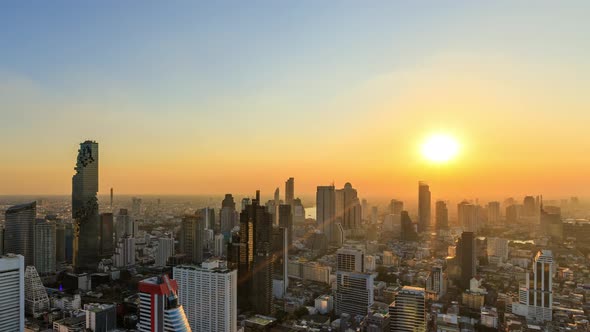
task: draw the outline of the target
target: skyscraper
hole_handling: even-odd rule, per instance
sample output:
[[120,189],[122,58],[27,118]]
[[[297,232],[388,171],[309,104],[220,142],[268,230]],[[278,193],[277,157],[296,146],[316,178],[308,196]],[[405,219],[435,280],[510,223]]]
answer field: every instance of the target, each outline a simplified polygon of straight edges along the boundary
[[135,230],[134,223],[131,217],[128,213],[128,209],[120,209],[118,214],[116,218],[115,231],[115,240],[118,241],[119,239],[128,235],[134,237],[136,235],[134,231]]
[[443,296],[446,294],[447,286],[447,278],[442,266],[433,266],[429,275],[426,281],[426,290],[435,294],[435,300],[439,300]]
[[99,226],[98,203],[97,199],[99,167],[98,143],[91,141],[82,142],[78,151],[76,167],[75,166],[76,173],[72,179],[72,215],[75,224],[74,233],[74,265],[79,270],[95,270],[97,266],[99,254]]
[[435,207],[436,225],[436,229],[441,230],[449,229],[448,228],[448,209],[445,201],[437,201]]
[[532,271],[529,271],[524,285],[521,286],[519,292],[519,305],[513,304],[513,313],[524,316],[530,321],[540,323],[553,320],[552,319],[553,292],[552,288],[554,260],[553,255],[551,250],[539,250],[535,256],[532,265]]
[[420,233],[428,231],[430,227],[431,217],[431,193],[428,185],[424,182],[419,182],[419,196],[418,203],[419,203],[418,212],[419,217],[418,224],[418,232]]
[[463,289],[468,289],[470,285],[470,281],[476,274],[476,251],[475,236],[473,232],[463,232],[460,238],[457,243],[456,250],[458,261],[461,271],[460,277],[459,284]]
[[25,328],[25,289],[24,285],[25,261],[23,255],[8,254],[4,256],[0,256],[0,309],[0,331],[15,331],[22,332]]
[[335,190],[334,186],[318,186],[316,194],[316,220],[318,227],[318,229],[324,233],[329,242],[333,243],[334,241],[332,234],[332,229],[335,222]]
[[226,194],[222,202],[222,206],[220,212],[220,216],[221,232],[228,241],[230,234],[233,228],[238,225],[238,214],[236,210],[236,205],[233,196],[230,194]]
[[305,209],[302,204],[301,200],[299,198],[295,198],[293,202],[293,223],[296,224],[300,225],[304,223],[306,218],[305,213]]
[[128,235],[121,238],[118,243],[116,247],[112,258],[114,266],[120,268],[126,268],[135,265],[135,238]]
[[99,251],[99,255],[104,258],[111,257],[114,251],[113,238],[114,225],[113,214],[111,213],[101,213],[100,216],[100,230]]
[[292,206],[293,206],[294,194],[294,179],[295,178],[291,177],[286,181],[285,186],[285,204]]
[[183,218],[181,228],[181,239],[182,251],[191,262],[195,264],[202,264],[203,258],[205,221],[201,216],[193,215],[188,215]]
[[390,208],[390,213],[396,215],[402,214],[401,213],[402,210],[403,212],[403,206],[404,206],[402,201],[394,199],[392,199],[389,206]]
[[361,249],[353,248],[341,248],[336,252],[337,258],[337,271],[358,272],[365,272],[364,263],[364,253]]
[[206,208],[199,209],[196,215],[200,217],[203,221],[204,222],[203,229],[209,229],[213,230],[215,227],[215,212],[213,208],[206,207]]
[[425,292],[423,288],[405,286],[396,294],[394,302],[389,306],[390,320],[390,326],[391,332],[426,332]]
[[37,317],[50,310],[50,301],[46,290],[41,280],[37,271],[34,266],[27,266],[25,272],[24,280],[25,284],[25,312],[29,315]]
[[401,239],[404,241],[416,241],[418,237],[413,223],[409,216],[408,212],[406,211],[402,211],[401,214]]
[[280,204],[278,209],[279,223],[279,227],[287,229],[288,231],[287,237],[288,241],[288,248],[292,247],[293,243],[293,220],[292,209],[291,205]]
[[36,219],[34,225],[34,265],[36,269],[35,273],[40,273],[41,275],[45,275],[55,273],[56,269],[56,227],[55,222],[43,219]]
[[478,231],[480,226],[479,221],[479,214],[480,210],[478,206],[470,203],[466,201],[464,201],[458,204],[458,220],[460,225],[465,232],[474,232],[474,233]]
[[231,332],[237,331],[237,271],[228,269],[223,262],[214,260],[203,262],[201,266],[187,265],[174,267],[174,277],[178,284],[178,293],[179,303],[183,306],[189,323],[193,331],[208,331]]
[[139,312],[139,321],[137,325],[138,332],[190,332],[191,328],[186,317],[183,307],[179,302],[177,293],[178,289],[177,282],[171,279],[166,275],[141,280],[139,284],[139,295],[140,299]]
[[158,239],[158,246],[155,261],[156,266],[166,266],[169,258],[173,256],[175,252],[175,248],[174,244],[175,240],[171,237],[162,237]]
[[523,201],[523,216],[526,217],[533,217],[537,215],[537,211],[535,199],[533,196],[525,196],[524,200]]
[[353,316],[365,316],[368,312],[369,308],[374,302],[373,291],[374,285],[374,275],[365,272],[365,266],[364,264],[365,258],[363,250],[355,248],[342,248],[337,251],[337,268],[336,277],[337,285],[335,297],[336,307],[336,314],[339,315],[345,313]]
[[358,197],[357,190],[353,188],[350,183],[346,183],[343,189],[335,190],[335,214],[336,220],[340,222],[345,230],[354,230],[361,227],[362,217],[362,208],[361,203]]
[[34,264],[34,230],[33,230],[36,214],[36,202],[29,203],[13,206],[7,209],[5,213],[4,249],[4,253],[18,254],[24,257],[26,266]]
[[487,208],[487,215],[488,223],[492,225],[498,224],[500,221],[500,202],[496,201],[493,201],[488,203]]
[[265,207],[260,205],[260,195],[257,191],[257,198],[247,205],[240,215],[240,250],[238,267],[239,287],[238,299],[242,305],[249,305],[257,312],[261,314],[271,314],[272,310],[272,264],[273,256],[271,244],[272,234],[272,217],[267,211]]

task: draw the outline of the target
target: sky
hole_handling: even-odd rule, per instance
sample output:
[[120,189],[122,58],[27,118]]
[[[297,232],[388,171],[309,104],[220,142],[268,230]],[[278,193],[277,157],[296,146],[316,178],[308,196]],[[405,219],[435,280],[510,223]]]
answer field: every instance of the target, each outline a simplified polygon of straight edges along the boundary
[[[317,185],[352,183],[361,196],[415,197],[419,179],[430,182],[434,198],[485,198],[540,194],[546,197],[590,196],[590,41],[589,1],[366,1],[222,1],[218,2],[180,1],[85,1],[1,1],[0,12],[0,194],[70,194],[78,143],[90,138],[100,144],[100,193],[106,194],[111,187],[124,194],[186,194],[271,192],[289,177],[296,177],[296,192],[313,194]],[[449,163],[433,165],[420,155],[420,144],[433,133],[445,133],[458,139],[461,153]]]

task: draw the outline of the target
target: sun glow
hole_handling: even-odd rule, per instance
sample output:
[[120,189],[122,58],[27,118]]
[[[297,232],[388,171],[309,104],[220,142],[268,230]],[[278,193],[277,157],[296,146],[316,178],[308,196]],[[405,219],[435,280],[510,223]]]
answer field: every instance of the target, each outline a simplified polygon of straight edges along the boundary
[[458,154],[459,150],[459,145],[456,139],[448,135],[442,134],[436,134],[427,138],[422,147],[422,155],[430,161],[437,163],[442,163],[447,162],[454,158]]

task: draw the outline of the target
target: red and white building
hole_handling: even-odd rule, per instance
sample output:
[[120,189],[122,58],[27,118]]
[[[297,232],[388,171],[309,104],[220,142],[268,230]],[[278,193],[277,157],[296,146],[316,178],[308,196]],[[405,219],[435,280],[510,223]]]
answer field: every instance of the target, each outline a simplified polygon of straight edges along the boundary
[[140,300],[139,317],[138,330],[141,332],[192,332],[186,317],[183,307],[179,304],[177,292],[178,288],[176,281],[169,278],[166,274],[161,276],[155,277],[142,280],[139,284]]

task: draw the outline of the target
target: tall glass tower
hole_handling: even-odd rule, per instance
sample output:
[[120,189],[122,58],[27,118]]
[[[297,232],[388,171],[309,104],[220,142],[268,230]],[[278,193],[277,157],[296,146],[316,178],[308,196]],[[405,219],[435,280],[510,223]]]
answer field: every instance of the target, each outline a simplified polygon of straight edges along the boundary
[[75,222],[74,255],[74,263],[77,270],[82,271],[95,270],[98,264],[99,250],[99,218],[97,197],[98,187],[98,143],[91,141],[82,142],[78,151],[77,163],[75,168],[76,172],[72,179],[72,216]]

